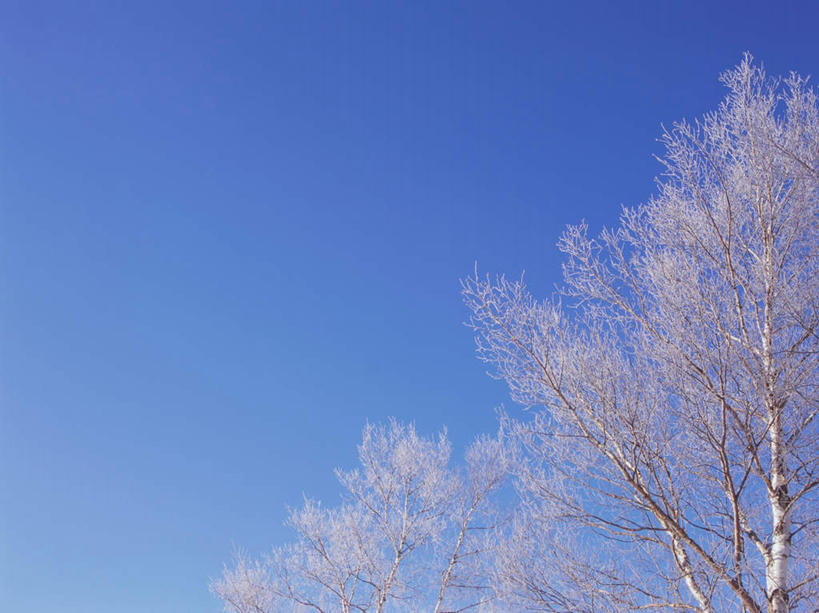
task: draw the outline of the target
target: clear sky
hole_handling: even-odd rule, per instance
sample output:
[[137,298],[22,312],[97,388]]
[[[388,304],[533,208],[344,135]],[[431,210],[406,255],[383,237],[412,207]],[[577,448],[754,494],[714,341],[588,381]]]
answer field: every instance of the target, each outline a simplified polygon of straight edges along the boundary
[[819,74],[819,2],[365,2],[24,2],[3,1],[0,22],[0,392],[0,611],[80,613],[216,612],[221,608],[206,588],[236,544],[257,553],[286,540],[286,506],[300,504],[303,493],[333,502],[338,495],[331,469],[352,466],[362,423],[391,416],[415,421],[423,433],[447,426],[459,453],[474,434],[494,429],[494,408],[509,399],[476,359],[457,280],[474,270],[517,276],[525,268],[530,286],[544,296],[559,281],[560,258],[553,245],[565,225],[586,218],[594,229],[615,223],[621,205],[643,202],[653,190],[660,126],[713,109],[723,94],[716,77],[749,50],[773,73]]

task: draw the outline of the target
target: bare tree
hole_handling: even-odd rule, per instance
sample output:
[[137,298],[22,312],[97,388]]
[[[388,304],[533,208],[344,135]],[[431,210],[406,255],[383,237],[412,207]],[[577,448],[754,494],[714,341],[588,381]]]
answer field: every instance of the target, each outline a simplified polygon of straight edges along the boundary
[[484,606],[494,598],[486,562],[490,557],[492,540],[487,537],[494,525],[489,502],[490,495],[499,488],[509,466],[501,438],[480,437],[468,450],[466,471],[459,471],[449,468],[450,446],[444,433],[434,440],[419,436],[413,427],[392,421],[386,426],[366,425],[359,451],[360,468],[335,472],[346,491],[344,504],[329,509],[314,501],[306,501],[303,507],[292,511],[288,523],[298,536],[294,544],[276,549],[271,555],[254,562],[239,554],[232,567],[226,567],[222,578],[212,583],[211,590],[223,600],[226,610],[235,613],[270,613],[274,611],[373,612],[404,610],[449,613]]
[[483,606],[495,600],[497,595],[492,579],[494,572],[492,566],[498,528],[501,523],[498,512],[491,503],[491,496],[500,488],[508,473],[512,459],[503,441],[503,433],[499,432],[497,437],[479,436],[466,452],[466,467],[455,496],[448,534],[442,541],[441,551],[443,558],[437,563],[443,567],[437,598],[432,609],[433,613],[452,613]]
[[511,428],[528,458],[518,466],[523,504],[498,564],[499,586],[522,606],[551,611],[584,611],[662,608],[708,612],[809,610],[818,602],[819,443],[817,356],[819,313],[819,125],[816,95],[798,75],[773,81],[748,57],[721,77],[729,92],[717,111],[692,124],[683,121],[665,134],[665,174],[658,182],[658,194],[647,204],[623,212],[619,226],[591,239],[585,225],[569,228],[558,245],[566,255],[564,288],[557,300],[535,301],[522,283],[473,277],[463,283],[480,353],[508,383],[516,400],[538,409]]

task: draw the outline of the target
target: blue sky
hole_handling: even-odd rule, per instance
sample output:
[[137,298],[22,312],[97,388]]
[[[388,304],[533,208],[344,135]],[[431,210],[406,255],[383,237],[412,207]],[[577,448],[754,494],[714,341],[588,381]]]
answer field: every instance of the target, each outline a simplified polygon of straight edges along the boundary
[[3,1],[0,53],[0,611],[73,613],[216,612],[221,606],[206,591],[235,544],[257,553],[289,537],[281,522],[304,493],[333,502],[338,495],[331,469],[352,466],[362,424],[391,416],[414,421],[425,434],[447,426],[459,453],[472,435],[495,428],[494,408],[508,402],[506,390],[476,360],[457,281],[474,269],[518,275],[524,268],[533,290],[547,295],[559,280],[560,258],[553,245],[566,224],[586,218],[594,229],[616,222],[621,204],[638,204],[652,193],[660,126],[713,109],[723,94],[716,77],[749,50],[774,73],[819,71],[818,5],[814,2],[532,3],[524,2],[48,3]]

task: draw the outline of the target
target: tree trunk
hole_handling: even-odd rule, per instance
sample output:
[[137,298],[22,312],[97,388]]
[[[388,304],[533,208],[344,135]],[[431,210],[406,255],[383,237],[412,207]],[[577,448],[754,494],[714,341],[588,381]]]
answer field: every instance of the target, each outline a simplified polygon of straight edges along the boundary
[[784,439],[781,422],[781,409],[777,409],[771,434],[772,438],[771,477],[772,492],[770,499],[772,514],[772,538],[769,558],[766,567],[766,591],[768,602],[767,613],[785,613],[789,611],[789,593],[787,585],[789,560],[791,555],[791,514],[788,508],[790,501],[787,484],[783,445]]

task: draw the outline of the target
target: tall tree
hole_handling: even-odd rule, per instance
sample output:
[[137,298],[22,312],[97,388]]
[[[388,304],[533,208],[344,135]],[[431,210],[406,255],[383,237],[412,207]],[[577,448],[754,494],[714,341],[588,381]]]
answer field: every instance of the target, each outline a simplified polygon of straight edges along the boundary
[[518,467],[524,504],[502,553],[497,578],[509,597],[530,608],[553,611],[590,611],[663,607],[706,612],[741,611],[782,613],[819,603],[819,495],[819,359],[819,122],[815,93],[795,74],[782,81],[771,79],[748,57],[721,77],[729,92],[718,110],[693,123],[681,122],[663,136],[666,152],[657,195],[645,205],[623,211],[619,226],[590,238],[585,224],[567,229],[558,246],[566,254],[564,286],[556,300],[536,301],[521,282],[475,277],[463,282],[480,353],[508,383],[517,401],[539,408],[512,428],[529,459]]

